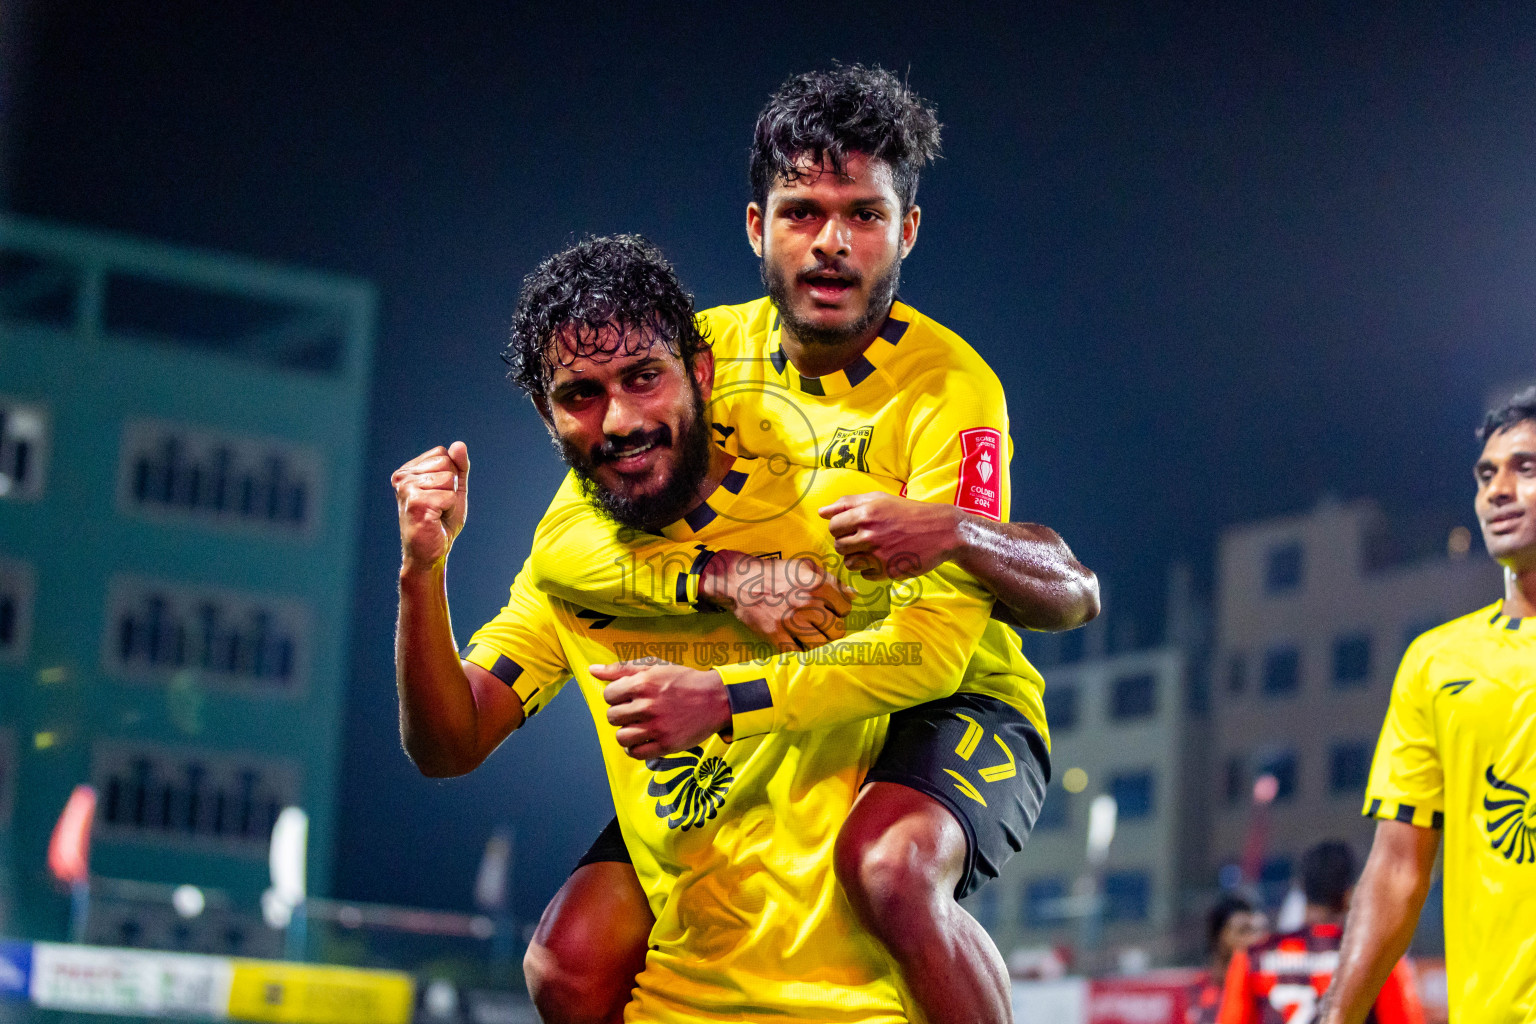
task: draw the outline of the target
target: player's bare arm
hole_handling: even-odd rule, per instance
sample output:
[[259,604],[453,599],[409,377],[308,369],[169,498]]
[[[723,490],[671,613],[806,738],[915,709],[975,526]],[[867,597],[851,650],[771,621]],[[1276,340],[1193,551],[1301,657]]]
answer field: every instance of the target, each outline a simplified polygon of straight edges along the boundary
[[1408,948],[1427,894],[1440,841],[1440,831],[1402,822],[1383,820],[1378,823],[1369,859],[1355,890],[1342,941],[1339,963],[1321,1012],[1321,1024],[1361,1024],[1370,1011],[1384,982]]
[[477,766],[522,721],[522,706],[514,694],[483,668],[461,662],[454,639],[446,592],[446,564],[454,540],[463,529],[467,511],[468,452],[465,445],[456,441],[450,448],[436,447],[401,466],[391,477],[396,496],[402,547],[399,614],[396,641],[396,662],[402,742],[409,756],[425,776],[442,777],[464,774]]
[[925,574],[947,560],[966,570],[996,597],[1006,616],[993,613],[1011,624],[1037,630],[1062,630],[1078,627],[1095,618],[1101,608],[1096,574],[1079,563],[1061,537],[1051,528],[1031,523],[999,523],[948,504],[923,502],[877,492],[849,496],[819,510],[828,521],[839,554],[867,579],[905,579]]

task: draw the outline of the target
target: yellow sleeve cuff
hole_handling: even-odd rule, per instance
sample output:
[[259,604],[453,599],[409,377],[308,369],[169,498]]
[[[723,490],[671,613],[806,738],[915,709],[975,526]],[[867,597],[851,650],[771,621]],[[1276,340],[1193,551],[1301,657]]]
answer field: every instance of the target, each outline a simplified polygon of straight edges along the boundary
[[714,603],[701,597],[700,591],[704,569],[716,553],[700,545],[699,553],[687,571],[677,573],[671,582],[671,592],[677,604],[690,606],[700,612],[708,613],[722,611]]
[[1368,796],[1362,812],[1363,816],[1384,820],[1392,820],[1415,825],[1422,828],[1443,829],[1443,811],[1434,808],[1409,802],[1388,800]]
[[772,693],[767,681],[768,666],[747,663],[715,667],[726,687],[732,717],[731,736],[734,740],[767,733],[773,728],[775,707]]

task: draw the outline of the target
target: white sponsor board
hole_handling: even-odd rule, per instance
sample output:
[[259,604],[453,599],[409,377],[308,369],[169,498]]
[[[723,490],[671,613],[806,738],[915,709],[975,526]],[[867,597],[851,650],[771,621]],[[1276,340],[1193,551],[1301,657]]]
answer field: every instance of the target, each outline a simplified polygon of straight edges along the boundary
[[1086,978],[1069,977],[1054,980],[1027,982],[1017,981],[1012,983],[1012,1008],[1016,1020],[1050,1022],[1054,1024],[1081,1024],[1088,1019],[1089,984]]
[[48,943],[34,943],[30,997],[35,1005],[45,1008],[142,1016],[174,1015],[210,1018],[227,1018],[233,967],[226,958],[188,954],[149,953],[129,950]]

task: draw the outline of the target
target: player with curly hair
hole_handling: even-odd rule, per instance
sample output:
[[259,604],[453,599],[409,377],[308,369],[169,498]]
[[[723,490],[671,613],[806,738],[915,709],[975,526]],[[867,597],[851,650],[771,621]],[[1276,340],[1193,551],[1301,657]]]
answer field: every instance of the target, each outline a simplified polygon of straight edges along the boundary
[[[755,638],[735,616],[719,611],[693,615],[659,632],[655,616],[603,615],[536,591],[526,570],[518,575],[505,608],[457,653],[444,588],[448,554],[466,519],[469,459],[457,442],[413,459],[394,474],[403,551],[397,665],[403,743],[424,774],[439,776],[470,772],[574,676],[593,716],[618,817],[612,841],[628,845],[624,864],[597,863],[577,874],[587,882],[621,873],[601,926],[620,952],[637,946],[628,1019],[673,1024],[742,1018],[891,1024],[908,1019],[890,960],[859,922],[838,884],[833,864],[838,831],[888,730],[890,710],[949,695],[963,681],[991,610],[992,598],[961,570],[947,565],[910,583],[922,600],[893,601],[885,584],[856,595],[877,621],[847,636],[823,618],[828,635],[813,656],[762,658],[755,681],[735,685],[746,700],[780,692],[783,721],[731,732],[731,714],[704,701],[702,730],[641,740],[629,711],[639,700],[630,681],[600,667],[651,650],[702,676]],[[526,280],[513,329],[523,354],[515,369],[592,503],[608,516],[606,543],[644,559],[678,539],[721,548],[778,544],[809,557],[774,560],[791,576],[813,557],[834,562],[833,543],[814,507],[862,484],[856,470],[780,467],[713,447],[702,424],[713,383],[713,355],[695,326],[689,301],[660,252],[636,237],[588,239],[546,261]],[[813,697],[820,688],[848,689],[851,675],[879,680],[864,703],[846,701],[830,712]],[[804,599],[846,616],[855,597],[835,579],[808,589]]]

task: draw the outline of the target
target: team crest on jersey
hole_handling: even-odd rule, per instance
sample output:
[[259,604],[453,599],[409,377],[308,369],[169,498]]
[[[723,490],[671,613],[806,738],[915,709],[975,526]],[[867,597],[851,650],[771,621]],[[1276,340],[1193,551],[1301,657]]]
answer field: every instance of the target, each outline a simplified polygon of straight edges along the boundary
[[648,795],[658,798],[655,807],[656,817],[665,818],[668,828],[685,831],[702,825],[716,816],[734,780],[729,765],[720,757],[704,758],[702,748],[697,746],[683,753],[650,760],[646,765],[654,774],[647,788]]
[[1529,791],[1495,775],[1490,765],[1485,776],[1491,791],[1484,797],[1483,806],[1487,814],[1486,827],[1491,845],[1507,860],[1519,864],[1536,863],[1536,806],[1532,806]]
[[821,465],[826,468],[841,469],[855,469],[861,472],[869,472],[867,454],[873,430],[872,424],[854,428],[837,428],[831,440],[824,450],[821,459]]

